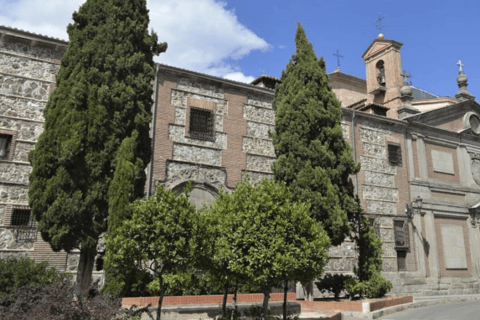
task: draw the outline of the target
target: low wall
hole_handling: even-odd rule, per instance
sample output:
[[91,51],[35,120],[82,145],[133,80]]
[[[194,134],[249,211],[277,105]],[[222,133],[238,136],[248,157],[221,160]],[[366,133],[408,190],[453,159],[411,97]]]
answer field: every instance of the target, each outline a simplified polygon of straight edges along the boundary
[[413,302],[413,295],[407,295],[405,296],[393,297],[378,299],[369,299],[354,301],[296,301],[300,304],[302,312],[317,312],[340,311],[367,312],[371,312],[385,308],[407,303]]
[[[167,296],[163,298],[162,306],[177,305],[190,305],[213,304],[221,304],[223,300],[223,295],[200,295],[196,296]],[[134,297],[130,298],[122,298],[122,306],[130,306],[134,305],[139,306],[145,306],[149,304],[153,306],[158,304],[159,297]],[[263,293],[259,293],[255,294],[237,294],[237,303],[247,303],[262,302],[264,297]],[[283,293],[271,293],[269,301],[283,301],[284,295]],[[291,292],[287,294],[287,301],[296,301],[296,292]],[[227,296],[227,303],[233,303],[233,293]]]

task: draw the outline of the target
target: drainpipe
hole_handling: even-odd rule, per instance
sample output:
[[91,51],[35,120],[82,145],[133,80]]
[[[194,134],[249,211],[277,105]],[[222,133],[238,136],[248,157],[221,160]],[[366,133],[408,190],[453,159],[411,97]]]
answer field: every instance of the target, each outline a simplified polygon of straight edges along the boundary
[[[356,162],[356,148],[355,131],[355,126],[354,122],[355,116],[355,112],[353,109],[352,118],[352,145],[354,162]],[[358,181],[357,177],[358,173],[354,175],[355,182],[355,186],[354,184],[355,190],[355,194],[358,194]]]
[[158,94],[157,90],[158,86],[158,78],[159,64],[156,64],[155,74],[154,95],[154,101],[152,114],[152,118],[151,131],[150,135],[152,146],[152,155],[151,160],[149,164],[148,176],[147,187],[147,193],[146,198],[150,197],[151,193],[151,188],[153,173],[153,163],[154,149],[156,117],[157,104],[158,98],[157,96]]

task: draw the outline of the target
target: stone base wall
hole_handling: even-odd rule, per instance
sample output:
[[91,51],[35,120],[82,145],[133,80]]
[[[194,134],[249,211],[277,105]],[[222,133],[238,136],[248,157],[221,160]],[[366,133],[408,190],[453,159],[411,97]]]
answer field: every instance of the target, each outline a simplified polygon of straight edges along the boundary
[[424,278],[419,276],[417,272],[384,272],[383,276],[393,283],[393,288],[390,294],[402,295],[403,294],[411,294],[415,296],[457,295],[474,294],[480,294],[480,282],[478,279],[471,277],[467,278],[455,277],[431,278]]

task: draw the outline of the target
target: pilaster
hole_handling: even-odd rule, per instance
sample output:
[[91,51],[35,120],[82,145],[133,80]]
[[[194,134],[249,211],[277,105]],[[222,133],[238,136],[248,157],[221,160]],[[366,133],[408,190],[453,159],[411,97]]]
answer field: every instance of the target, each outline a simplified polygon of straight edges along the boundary
[[430,276],[434,278],[439,278],[439,268],[438,251],[436,234],[435,225],[435,220],[434,215],[432,211],[427,211],[425,215],[425,222],[426,238],[429,245],[428,252],[428,259],[430,272]]

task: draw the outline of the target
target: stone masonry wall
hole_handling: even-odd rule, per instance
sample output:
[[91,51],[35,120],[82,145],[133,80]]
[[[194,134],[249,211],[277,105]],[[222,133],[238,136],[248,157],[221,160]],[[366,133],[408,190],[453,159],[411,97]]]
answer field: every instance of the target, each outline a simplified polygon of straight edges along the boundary
[[11,161],[0,161],[0,260],[9,257],[29,256],[38,261],[49,261],[61,270],[65,270],[65,263],[64,253],[54,253],[38,234],[35,241],[16,241],[15,236],[15,229],[10,226],[12,213],[15,206],[27,206],[28,179],[31,169],[28,159],[28,152],[34,148],[35,144],[43,130],[43,112],[48,100],[49,93],[55,84],[55,76],[60,66],[60,58],[66,49],[66,44],[62,43],[54,44],[45,42],[41,40],[35,41],[10,34],[4,34],[0,27],[0,130],[7,132],[15,132],[15,140],[10,146]]

